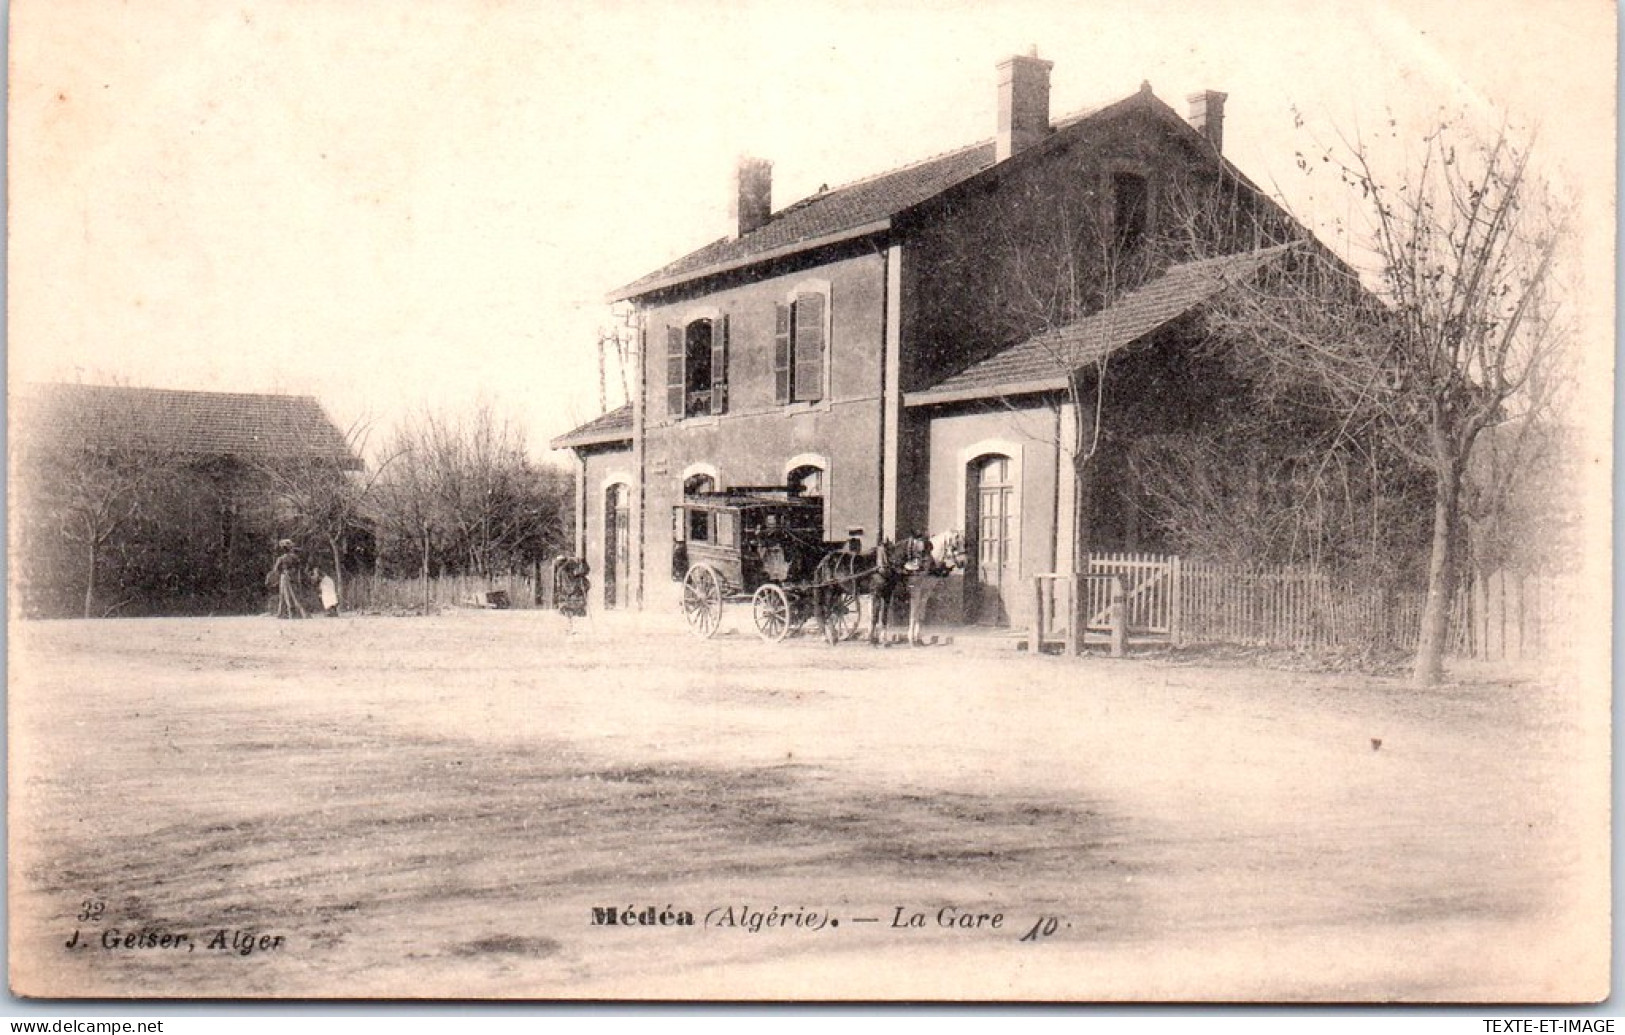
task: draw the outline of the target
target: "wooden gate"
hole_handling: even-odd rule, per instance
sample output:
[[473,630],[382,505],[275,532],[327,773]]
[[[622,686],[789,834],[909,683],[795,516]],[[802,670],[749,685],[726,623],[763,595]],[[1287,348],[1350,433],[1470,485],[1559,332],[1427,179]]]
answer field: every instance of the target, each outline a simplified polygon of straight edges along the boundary
[[[1117,575],[1123,586],[1128,631],[1133,634],[1163,636],[1177,639],[1179,624],[1179,557],[1145,554],[1090,554],[1089,574],[1093,576]],[[1110,625],[1109,579],[1089,579],[1086,606],[1086,628],[1098,630],[1108,629]]]

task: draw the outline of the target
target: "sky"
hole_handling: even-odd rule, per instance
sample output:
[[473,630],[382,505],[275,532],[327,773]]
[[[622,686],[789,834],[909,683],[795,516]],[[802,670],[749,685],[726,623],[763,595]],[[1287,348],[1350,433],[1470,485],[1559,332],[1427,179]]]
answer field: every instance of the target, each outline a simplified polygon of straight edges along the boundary
[[[1051,62],[1054,116],[1126,97],[1144,80],[1179,112],[1195,90],[1228,92],[1224,150],[1243,171],[1330,237],[1350,202],[1296,167],[1293,154],[1318,141],[1386,125],[1418,132],[1441,105],[1535,129],[1544,168],[1576,206],[1586,280],[1575,301],[1596,338],[1597,384],[1611,383],[1615,7],[1597,0],[1314,3],[1273,0],[926,2],[819,0],[547,0],[14,0],[11,8],[7,353],[10,385],[52,380],[317,396],[340,424],[370,423],[376,440],[416,409],[458,413],[484,402],[526,429],[533,455],[548,459],[547,440],[600,413],[598,338],[615,321],[606,294],[725,233],[732,168],[742,153],[774,161],[774,206],[993,135],[997,61],[1032,48]],[[610,363],[608,406],[620,404],[620,372]]]

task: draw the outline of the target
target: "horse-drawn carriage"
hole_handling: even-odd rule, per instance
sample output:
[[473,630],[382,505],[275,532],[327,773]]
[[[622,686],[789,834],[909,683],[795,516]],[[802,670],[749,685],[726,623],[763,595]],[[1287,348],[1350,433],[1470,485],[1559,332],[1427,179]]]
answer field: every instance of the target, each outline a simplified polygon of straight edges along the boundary
[[805,497],[792,488],[738,487],[722,491],[690,494],[673,511],[673,579],[682,583],[682,610],[691,632],[710,638],[719,628],[724,602],[749,602],[756,630],[763,639],[774,643],[799,630],[808,620],[815,620],[831,643],[856,635],[859,622],[859,597],[866,579],[875,573],[874,556],[859,554],[850,541],[826,541],[821,498]]

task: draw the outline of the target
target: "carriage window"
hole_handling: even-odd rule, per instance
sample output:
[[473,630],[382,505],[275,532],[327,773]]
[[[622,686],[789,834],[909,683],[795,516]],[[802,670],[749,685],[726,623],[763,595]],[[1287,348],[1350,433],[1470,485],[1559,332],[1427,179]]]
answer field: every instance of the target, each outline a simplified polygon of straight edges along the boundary
[[709,542],[712,538],[710,531],[710,512],[698,509],[689,511],[688,518],[688,541],[703,542]]
[[737,515],[725,512],[721,512],[716,514],[716,539],[719,546],[726,547],[733,547],[737,545],[736,523]]

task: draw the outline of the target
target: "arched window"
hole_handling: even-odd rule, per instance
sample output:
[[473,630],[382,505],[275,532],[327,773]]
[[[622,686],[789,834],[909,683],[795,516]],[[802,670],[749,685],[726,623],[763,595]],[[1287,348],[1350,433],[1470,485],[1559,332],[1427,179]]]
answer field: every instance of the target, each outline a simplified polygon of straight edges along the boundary
[[822,519],[827,529],[832,505],[831,500],[832,488],[829,471],[829,461],[826,455],[815,453],[802,453],[789,458],[784,465],[784,482],[786,487],[804,497],[820,499],[823,505],[821,511]]
[[683,486],[684,495],[693,495],[712,492],[716,492],[716,479],[708,474],[696,474],[685,479]]
[[814,465],[803,465],[792,469],[786,477],[787,488],[804,496],[821,497],[825,496],[824,485],[824,472],[821,467]]
[[693,415],[709,411],[709,399],[703,397],[710,392],[712,376],[712,359],[713,325],[711,320],[695,320],[685,329],[685,384],[688,400],[688,408],[685,415]]
[[727,314],[716,317],[695,318],[682,325],[670,325],[667,329],[667,415],[676,418],[720,414],[726,411],[729,325]]

